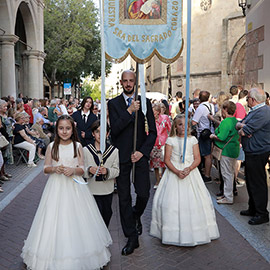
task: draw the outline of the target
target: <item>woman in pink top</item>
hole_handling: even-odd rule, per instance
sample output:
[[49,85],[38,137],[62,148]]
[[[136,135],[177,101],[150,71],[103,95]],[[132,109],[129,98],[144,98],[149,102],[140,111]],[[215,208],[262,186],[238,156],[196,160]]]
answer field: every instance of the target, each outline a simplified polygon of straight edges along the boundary
[[[236,110],[234,116],[238,120],[240,121],[246,117],[247,113],[246,109],[247,107],[247,101],[246,99],[248,92],[247,90],[242,90],[241,92],[240,90],[239,96],[238,103],[236,103]],[[241,163],[244,161],[245,157],[243,149],[241,143],[240,144],[240,151],[239,155],[237,159],[237,163],[235,167],[235,178],[236,186],[239,187],[243,186],[245,183],[245,181],[240,179],[238,179],[238,174],[240,170],[241,166]]]
[[161,115],[161,104],[157,103],[153,105],[153,111],[155,118],[156,122],[157,136],[155,144],[152,151],[150,155],[150,164],[151,168],[154,168],[156,180],[156,184],[154,185],[154,189],[156,189],[159,183],[160,179],[159,168],[163,168],[163,173],[165,169],[164,156],[164,146],[171,128],[171,123],[169,118],[168,115]]

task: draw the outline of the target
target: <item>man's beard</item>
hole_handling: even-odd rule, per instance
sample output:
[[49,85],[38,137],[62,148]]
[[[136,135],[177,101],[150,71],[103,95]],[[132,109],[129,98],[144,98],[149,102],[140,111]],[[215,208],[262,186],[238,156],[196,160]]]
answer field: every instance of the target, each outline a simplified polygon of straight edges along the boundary
[[127,90],[123,88],[124,94],[129,95],[133,93],[134,91],[134,86],[131,90]]

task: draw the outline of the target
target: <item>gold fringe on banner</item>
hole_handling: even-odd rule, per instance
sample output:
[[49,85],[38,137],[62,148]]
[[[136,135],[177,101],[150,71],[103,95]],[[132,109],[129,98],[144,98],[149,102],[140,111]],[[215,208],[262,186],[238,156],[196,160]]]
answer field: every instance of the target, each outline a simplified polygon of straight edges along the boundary
[[147,118],[145,115],[145,131],[148,136],[149,131],[149,127]]
[[144,59],[139,58],[135,56],[130,48],[127,51],[124,56],[121,57],[117,59],[110,56],[107,52],[105,53],[106,57],[106,59],[114,63],[120,63],[124,61],[128,56],[129,55],[137,62],[140,64],[148,63],[155,54],[159,59],[161,61],[168,64],[175,62],[180,56],[182,52],[184,44],[184,40],[182,38],[182,46],[179,51],[175,57],[169,59],[162,56],[161,56],[159,52],[155,49],[153,51],[149,56]]

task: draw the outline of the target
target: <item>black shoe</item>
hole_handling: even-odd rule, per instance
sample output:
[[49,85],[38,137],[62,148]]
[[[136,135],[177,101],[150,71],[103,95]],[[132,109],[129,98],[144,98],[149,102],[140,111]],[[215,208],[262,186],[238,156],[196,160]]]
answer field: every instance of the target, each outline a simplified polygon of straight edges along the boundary
[[236,190],[237,191],[233,191],[233,195],[236,196],[238,196],[238,191]]
[[249,210],[242,210],[241,212],[240,210],[240,215],[245,216],[255,216],[255,213],[254,213]]
[[212,178],[210,177],[206,177],[204,174],[203,179],[204,183],[212,183]]
[[267,216],[255,216],[251,218],[248,222],[248,224],[253,225],[257,225],[269,222],[269,217]]
[[1,181],[0,179],[0,184],[5,184]]
[[134,241],[132,241],[128,240],[127,244],[125,246],[122,250],[122,255],[125,255],[126,256],[131,254],[135,251],[133,250],[139,247],[139,243],[138,240]]
[[142,233],[142,224],[140,218],[135,218],[135,225],[137,233],[137,235],[141,235]]

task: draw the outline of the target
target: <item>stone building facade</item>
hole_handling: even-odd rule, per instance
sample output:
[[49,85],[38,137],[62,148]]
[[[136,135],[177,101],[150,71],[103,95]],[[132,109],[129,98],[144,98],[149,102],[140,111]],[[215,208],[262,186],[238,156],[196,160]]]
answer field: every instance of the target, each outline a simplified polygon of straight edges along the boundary
[[[244,85],[245,73],[245,56],[246,52],[245,23],[245,18],[242,14],[241,8],[239,9],[237,1],[212,0],[197,0],[192,2],[191,58],[190,95],[197,88],[208,91],[214,94],[220,91],[229,91],[229,87],[233,84]],[[173,97],[177,91],[182,91],[185,96],[186,72],[186,47],[184,42],[184,48],[181,57],[175,62],[169,65],[160,62],[156,57],[146,64],[146,85],[147,91],[161,92],[167,95],[170,90]],[[186,35],[186,1],[183,1],[183,37],[185,41]]]
[[40,98],[43,97],[43,65],[45,56],[44,49],[44,42],[43,13],[44,7],[43,0],[0,0],[0,96],[6,96],[11,95],[15,97],[21,92],[25,96]]
[[270,45],[270,19],[269,15],[270,5],[270,1],[258,0],[248,0],[249,8],[247,9],[246,24],[246,61],[245,80],[247,87],[257,86],[258,85],[262,87],[265,91],[270,92]]

